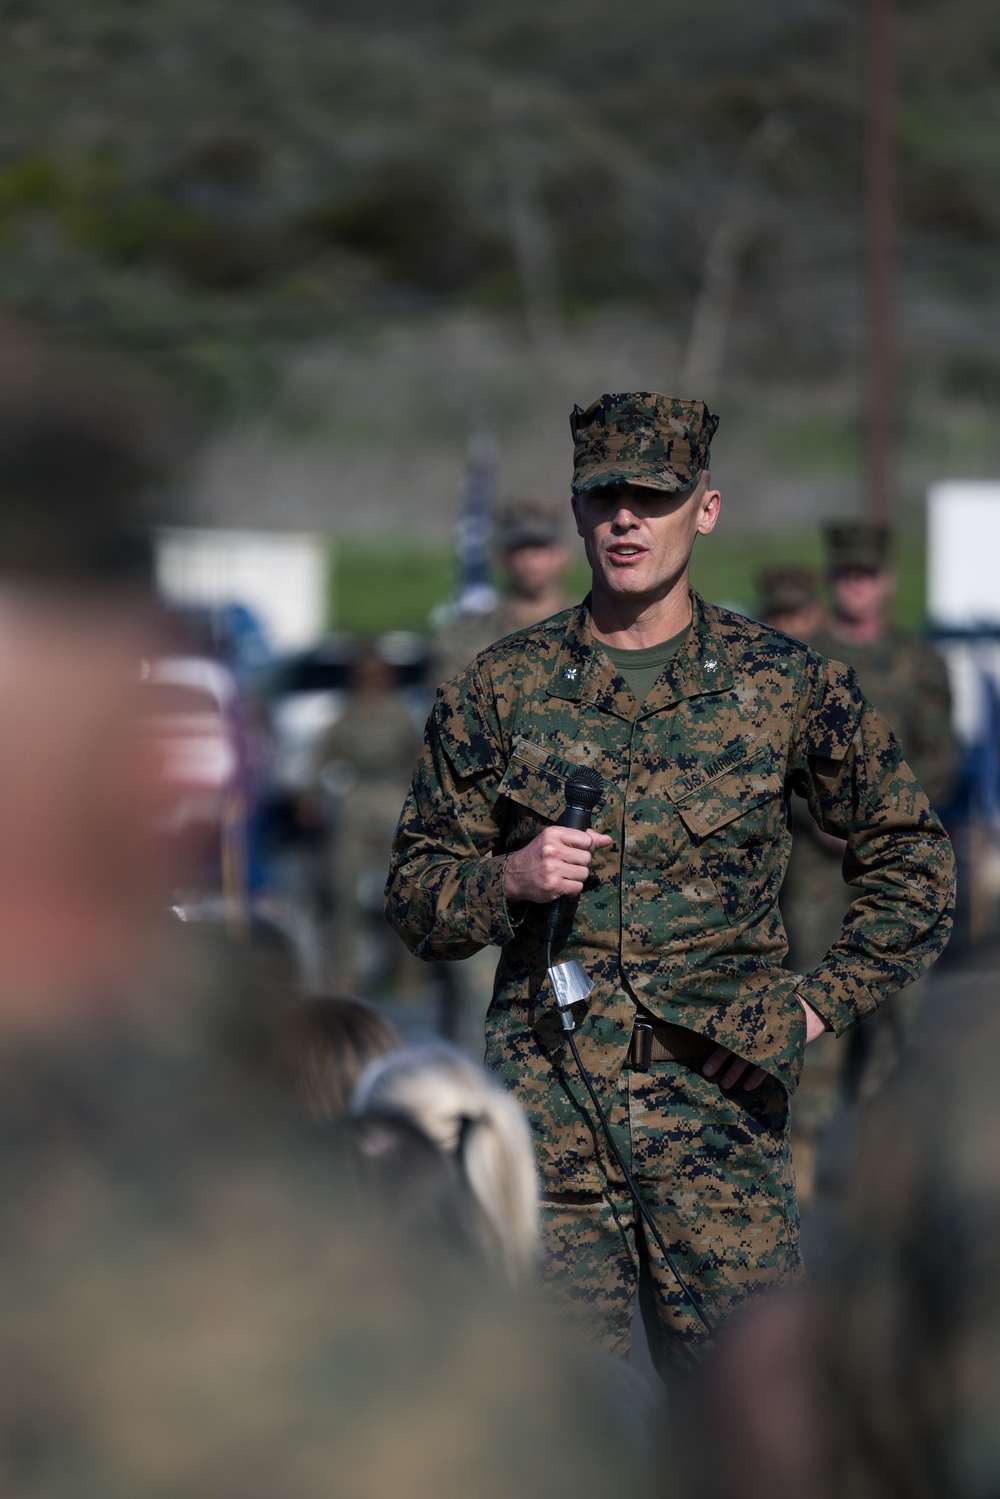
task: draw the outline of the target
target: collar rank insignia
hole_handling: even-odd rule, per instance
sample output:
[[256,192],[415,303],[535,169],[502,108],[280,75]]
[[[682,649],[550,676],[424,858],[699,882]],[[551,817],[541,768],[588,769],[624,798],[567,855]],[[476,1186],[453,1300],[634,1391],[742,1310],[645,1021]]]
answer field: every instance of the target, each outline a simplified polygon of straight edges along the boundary
[[565,679],[569,681],[574,681],[578,674],[578,668],[574,667],[569,667],[564,672]]
[[718,661],[714,658],[710,658],[704,662],[705,670],[709,672],[713,672],[717,670],[718,666]]

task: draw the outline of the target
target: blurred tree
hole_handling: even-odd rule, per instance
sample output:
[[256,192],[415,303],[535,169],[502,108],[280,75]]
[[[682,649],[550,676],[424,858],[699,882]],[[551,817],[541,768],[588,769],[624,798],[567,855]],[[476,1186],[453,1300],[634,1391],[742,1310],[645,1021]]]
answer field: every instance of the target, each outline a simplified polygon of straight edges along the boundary
[[[823,373],[851,368],[858,328],[857,262],[860,227],[860,5],[839,0],[636,0],[611,15],[593,0],[374,0],[5,0],[0,72],[0,301],[27,314],[145,351],[219,399],[252,400],[287,346],[403,312],[473,304],[526,321],[543,338],[566,317],[627,303],[670,321],[712,367],[736,359],[751,376],[781,348],[790,365]],[[1000,223],[1000,159],[995,150],[1000,14],[990,0],[909,0],[901,6],[901,243],[906,296],[961,299],[972,282],[987,291]],[[721,275],[721,303],[739,317],[741,336],[725,340],[704,322]],[[981,322],[950,355],[975,356],[987,334]],[[785,133],[781,150],[758,146],[776,119]]]

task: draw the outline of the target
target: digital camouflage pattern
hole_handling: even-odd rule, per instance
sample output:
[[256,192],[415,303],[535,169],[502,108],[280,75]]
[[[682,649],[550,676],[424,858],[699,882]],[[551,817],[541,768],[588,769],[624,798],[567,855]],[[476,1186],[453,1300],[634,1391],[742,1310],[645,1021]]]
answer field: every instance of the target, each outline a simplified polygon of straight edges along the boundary
[[498,641],[524,628],[523,620],[518,617],[509,599],[501,597],[493,608],[485,612],[455,611],[435,633],[431,641],[430,676],[435,685],[459,676],[480,653]]
[[[430,680],[436,684],[458,677],[480,653],[496,642],[525,627],[509,600],[502,596],[493,609],[479,613],[457,611],[437,630],[432,640],[429,671]],[[476,1056],[482,1057],[485,1044],[485,1021],[492,996],[498,952],[496,948],[486,947],[466,958],[451,964],[447,971],[451,994],[449,1035]]]
[[[788,1100],[783,1087],[770,1077],[757,1090],[725,1094],[699,1071],[710,1042],[697,1058],[654,1063],[647,1073],[621,1069],[608,1112],[615,1139],[687,1285],[716,1322],[750,1291],[797,1281],[801,1272],[795,1190],[786,1143]],[[601,1191],[550,1190],[542,1203],[546,1242],[542,1281],[589,1339],[611,1355],[624,1356],[629,1349],[636,1292],[641,1294],[654,1363],[666,1375],[684,1352],[704,1343],[704,1327],[637,1213],[625,1183],[594,1124],[584,1089],[569,1059],[557,1072],[559,1101],[554,1104],[549,1067],[542,1063],[517,1090],[536,1118],[546,1115],[548,1136],[558,1129],[567,1143],[581,1123],[604,1184]]]
[[892,728],[902,745],[903,753],[933,805],[944,806],[952,793],[958,766],[958,750],[951,723],[951,696],[946,666],[940,654],[918,636],[893,625],[880,641],[867,645],[847,645],[827,630],[819,630],[810,642],[817,652],[848,665],[855,673],[864,696]]
[[999,964],[995,946],[936,982],[936,1003],[923,1009],[906,1060],[869,1110],[844,1218],[838,1265],[826,1305],[824,1346],[829,1384],[823,1400],[832,1480],[826,1499],[984,1499],[1000,1492],[1000,1106],[996,1058],[1000,1055]]
[[[565,781],[581,763],[599,771],[605,788],[593,825],[615,841],[596,853],[570,929],[560,937],[558,958],[580,960],[595,985],[578,1032],[580,1051],[606,1107],[614,1102],[637,1011],[678,1024],[759,1064],[790,1093],[798,1081],[806,1037],[799,992],[840,1035],[876,1009],[879,1001],[919,975],[942,950],[952,925],[953,859],[950,844],[886,725],[864,700],[853,675],[779,632],[709,605],[693,594],[693,625],[644,703],[638,704],[591,633],[586,603],[485,651],[463,677],[440,688],[394,846],[386,913],[415,953],[427,959],[463,957],[490,943],[502,949],[488,1031],[488,1060],[524,1103],[534,1130],[544,1192],[601,1195],[606,1178],[587,1116],[566,1098],[564,1041],[544,971],[544,907],[509,910],[503,895],[505,857],[563,813]],[[784,970],[785,938],[777,901],[788,853],[787,801],[793,788],[805,796],[819,825],[848,839],[850,875],[859,893],[852,920],[823,962],[804,976]],[[758,1281],[759,1265],[739,1225],[725,1244],[725,1266],[712,1290],[724,1302]],[[700,1193],[701,1147],[688,1153],[671,1147],[672,1200]],[[605,1288],[620,1284],[617,1269],[607,1266]]]
[[695,484],[701,472],[708,467],[710,444],[720,421],[701,401],[675,399],[652,391],[603,395],[585,409],[576,406],[569,420],[574,441],[573,492],[577,494],[622,482],[671,493]]

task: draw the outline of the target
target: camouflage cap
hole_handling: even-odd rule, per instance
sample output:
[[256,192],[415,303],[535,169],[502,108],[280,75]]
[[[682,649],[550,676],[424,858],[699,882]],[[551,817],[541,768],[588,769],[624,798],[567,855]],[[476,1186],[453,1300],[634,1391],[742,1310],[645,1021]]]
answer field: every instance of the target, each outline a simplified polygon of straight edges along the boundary
[[881,523],[862,521],[830,523],[823,528],[828,568],[831,573],[854,570],[878,572],[887,565],[890,537],[889,528]]
[[553,545],[562,539],[563,531],[562,517],[553,505],[544,499],[533,496],[524,496],[501,507],[497,513],[494,526],[494,541],[499,550],[510,551],[523,546],[540,545]]
[[655,392],[603,394],[585,410],[576,405],[569,419],[574,440],[573,493],[580,494],[601,487],[624,483],[671,493],[691,487],[708,464],[710,445],[719,421],[701,401],[671,398]]
[[767,567],[758,574],[756,582],[760,601],[760,611],[762,615],[797,611],[808,608],[817,602],[818,592],[817,578],[813,570],[807,567],[786,564]]

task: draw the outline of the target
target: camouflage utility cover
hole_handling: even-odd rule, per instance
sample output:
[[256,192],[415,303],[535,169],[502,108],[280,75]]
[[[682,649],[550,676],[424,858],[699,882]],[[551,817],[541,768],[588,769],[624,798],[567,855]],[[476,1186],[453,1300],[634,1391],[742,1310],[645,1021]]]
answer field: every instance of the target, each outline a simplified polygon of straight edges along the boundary
[[494,529],[494,543],[499,551],[509,551],[525,546],[549,546],[557,544],[564,538],[565,518],[561,510],[541,497],[525,496],[501,507],[496,514]]
[[818,599],[818,587],[815,573],[811,568],[787,564],[777,564],[762,569],[756,580],[760,603],[760,614],[765,615],[803,610],[815,605]]
[[[638,1007],[726,1045],[794,1089],[802,1063],[806,1027],[797,992],[840,1034],[874,1011],[880,1000],[915,979],[943,949],[951,929],[954,858],[947,836],[902,757],[897,739],[862,696],[852,672],[779,633],[693,597],[693,627],[643,704],[638,704],[592,635],[586,603],[492,646],[461,677],[440,689],[396,837],[386,913],[415,953],[426,959],[459,958],[489,943],[503,947],[489,1026],[490,1060],[520,1094],[540,1133],[541,1168],[549,1181],[600,1187],[587,1131],[568,1118],[562,1133],[549,1130],[547,1076],[563,1051],[543,957],[544,907],[509,908],[504,897],[505,857],[562,815],[566,779],[579,764],[596,768],[605,785],[593,825],[615,841],[597,854],[558,958],[579,958],[595,984],[579,1034],[581,1053],[605,1099],[613,1096]],[[786,803],[793,787],[806,796],[818,824],[848,841],[844,870],[859,893],[838,941],[816,969],[802,976],[781,968],[787,943],[776,904],[790,845]]]
[[824,527],[824,537],[829,571],[833,573],[856,570],[878,572],[887,565],[891,533],[886,525],[876,522],[857,521],[830,523]]
[[605,486],[624,483],[671,493],[691,487],[708,464],[710,444],[720,421],[701,401],[676,399],[652,391],[602,395],[584,410],[577,405],[569,418],[574,441],[573,493],[579,494]]

